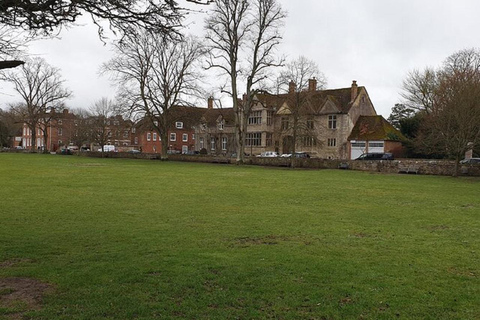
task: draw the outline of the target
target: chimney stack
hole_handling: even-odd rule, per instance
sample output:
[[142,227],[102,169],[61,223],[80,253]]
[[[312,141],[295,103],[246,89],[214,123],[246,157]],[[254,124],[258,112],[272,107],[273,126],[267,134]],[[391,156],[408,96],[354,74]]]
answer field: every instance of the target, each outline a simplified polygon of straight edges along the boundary
[[296,85],[293,81],[293,80],[289,82],[289,88],[288,93],[290,94],[294,93],[296,89]]
[[208,99],[208,109],[213,109],[213,103],[214,99],[211,95]]
[[351,102],[352,102],[356,99],[358,92],[358,88],[357,81],[355,80],[352,81],[351,92]]
[[311,78],[313,79],[309,79],[309,85],[308,90],[309,92],[313,92],[316,91],[317,87],[317,81],[315,77]]

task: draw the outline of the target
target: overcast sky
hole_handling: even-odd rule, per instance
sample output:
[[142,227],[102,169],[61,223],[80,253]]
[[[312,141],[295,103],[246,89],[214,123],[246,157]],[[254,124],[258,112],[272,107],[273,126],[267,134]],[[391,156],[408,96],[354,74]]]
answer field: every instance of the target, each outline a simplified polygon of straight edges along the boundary
[[[465,48],[480,47],[479,27],[480,0],[393,0],[278,0],[289,14],[285,24],[283,42],[278,52],[293,60],[301,55],[315,61],[328,80],[327,88],[350,87],[352,80],[357,80],[358,85],[366,87],[378,114],[388,117],[391,108],[401,100],[400,94],[402,82],[408,72],[414,69],[423,69],[428,66],[437,67],[451,54]],[[110,45],[104,46],[97,36],[97,30],[86,18],[81,21],[84,25],[62,31],[60,39],[37,41],[30,46],[29,54],[44,57],[48,63],[61,69],[62,76],[66,79],[66,85],[75,95],[66,104],[72,108],[87,108],[102,97],[115,97],[115,90],[107,77],[98,75],[99,66],[111,57]],[[6,108],[8,103],[20,100],[6,83],[0,83],[0,107]],[[203,16],[190,26],[198,35],[203,26]]]

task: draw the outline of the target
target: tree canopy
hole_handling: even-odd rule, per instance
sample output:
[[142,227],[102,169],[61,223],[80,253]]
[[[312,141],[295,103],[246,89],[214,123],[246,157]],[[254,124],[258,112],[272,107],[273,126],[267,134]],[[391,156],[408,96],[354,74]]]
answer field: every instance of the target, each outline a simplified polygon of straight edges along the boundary
[[[63,28],[72,26],[82,14],[89,14],[99,28],[99,34],[103,35],[103,27],[98,23],[102,20],[108,21],[110,28],[115,32],[126,34],[133,28],[141,27],[151,31],[166,34],[176,32],[186,11],[176,0],[107,0],[103,1],[91,0],[41,0],[37,1],[23,0],[1,0],[0,5],[0,24],[29,31],[35,34],[50,35],[57,33]],[[212,0],[185,0],[183,1],[201,4],[208,4]]]

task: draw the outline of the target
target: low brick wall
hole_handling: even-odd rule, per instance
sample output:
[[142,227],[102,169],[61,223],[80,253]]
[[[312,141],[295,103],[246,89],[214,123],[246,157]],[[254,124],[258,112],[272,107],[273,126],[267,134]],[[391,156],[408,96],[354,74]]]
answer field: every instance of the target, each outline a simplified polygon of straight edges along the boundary
[[[342,169],[374,172],[396,174],[396,173],[405,174],[439,175],[450,176],[454,174],[455,165],[454,161],[444,160],[418,159],[408,159],[369,161],[341,160],[335,160],[311,158],[297,158],[295,161],[295,168],[318,169]],[[175,154],[169,156],[169,160],[173,161],[192,162],[226,164],[235,164],[237,159],[223,156],[197,155],[187,155]],[[290,167],[291,158],[275,158],[247,157],[244,164],[251,165],[285,167]],[[160,154],[139,153],[141,154],[105,152],[103,157],[108,158],[126,158],[139,159],[160,160]],[[460,165],[459,170],[459,176],[480,176],[480,164],[474,165]],[[101,152],[80,152],[76,154],[81,156],[98,157],[102,157]]]

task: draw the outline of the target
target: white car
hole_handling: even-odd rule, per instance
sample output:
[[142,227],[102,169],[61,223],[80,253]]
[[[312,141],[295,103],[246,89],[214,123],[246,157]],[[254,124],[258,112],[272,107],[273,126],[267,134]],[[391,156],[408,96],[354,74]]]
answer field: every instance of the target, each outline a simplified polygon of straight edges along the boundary
[[259,155],[256,157],[277,157],[279,156],[277,152],[271,151],[265,151],[267,152],[263,152]]

